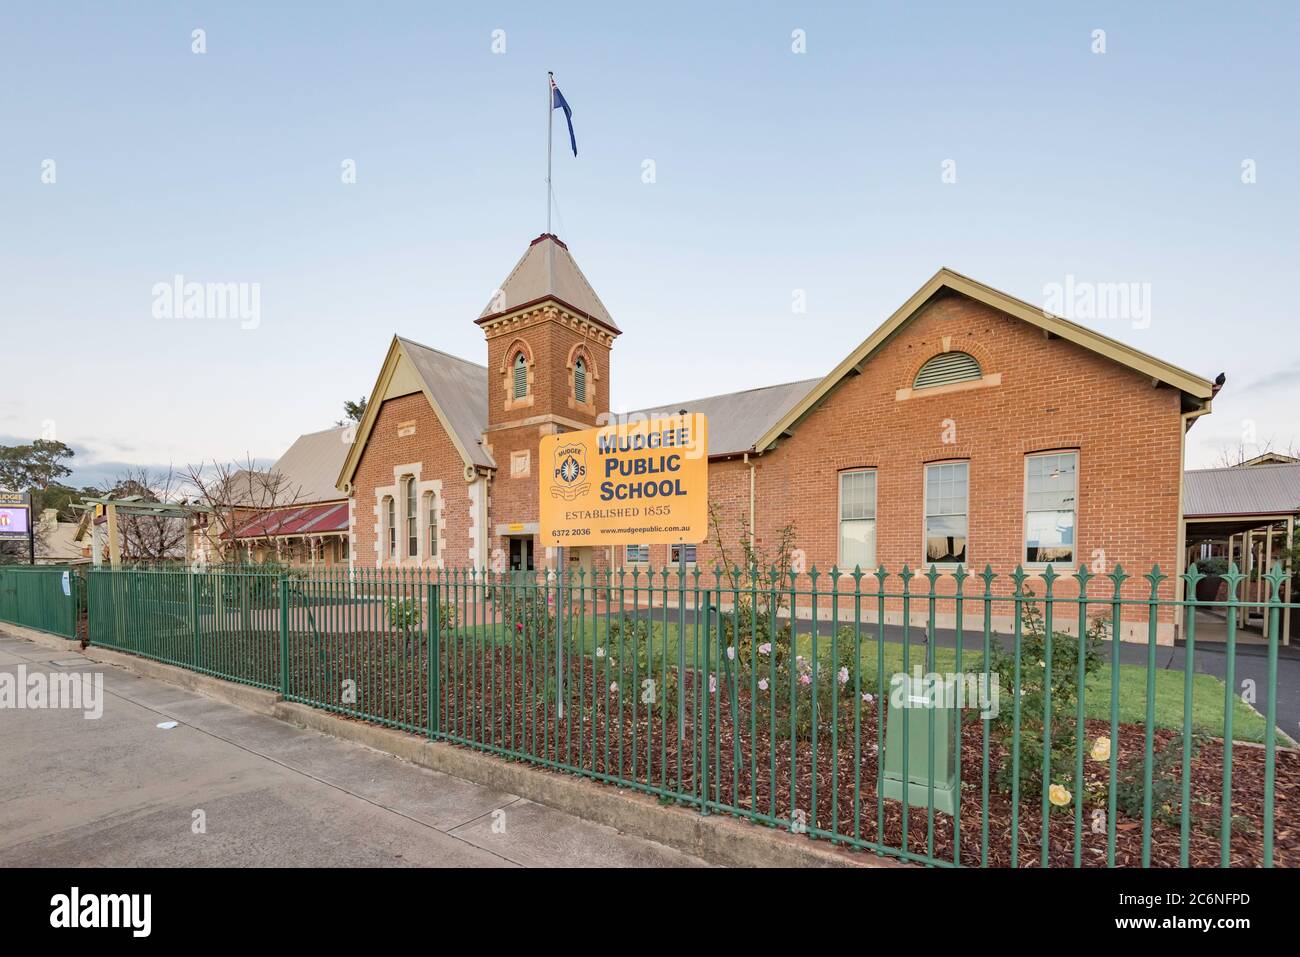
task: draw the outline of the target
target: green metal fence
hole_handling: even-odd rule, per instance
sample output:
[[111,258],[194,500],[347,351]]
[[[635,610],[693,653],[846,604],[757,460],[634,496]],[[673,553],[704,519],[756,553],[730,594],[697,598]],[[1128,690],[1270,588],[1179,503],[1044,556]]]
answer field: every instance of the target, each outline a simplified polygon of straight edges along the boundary
[[[273,573],[237,566],[195,573],[182,569],[91,571],[90,641],[282,693],[290,700],[644,792],[707,814],[724,813],[864,851],[937,866],[1116,866],[1300,864],[1295,839],[1277,840],[1276,816],[1296,817],[1295,788],[1277,790],[1277,773],[1300,778],[1300,753],[1279,746],[1276,724],[1282,571],[1265,576],[1267,600],[1239,599],[1244,574],[1229,569],[1226,600],[1195,601],[1199,571],[1185,573],[1187,600],[1174,600],[1169,576],[1053,572],[902,572],[782,574],[775,569],[582,571],[560,585],[552,574],[335,569]],[[1263,712],[1251,708],[1238,687],[1239,615],[1260,619]],[[1195,672],[1198,622],[1223,633],[1226,680]],[[1156,648],[1182,613],[1185,668],[1162,667]]]
[[85,582],[78,568],[67,566],[42,566],[0,565],[0,620],[53,633],[68,638],[77,638],[79,621],[86,608]]

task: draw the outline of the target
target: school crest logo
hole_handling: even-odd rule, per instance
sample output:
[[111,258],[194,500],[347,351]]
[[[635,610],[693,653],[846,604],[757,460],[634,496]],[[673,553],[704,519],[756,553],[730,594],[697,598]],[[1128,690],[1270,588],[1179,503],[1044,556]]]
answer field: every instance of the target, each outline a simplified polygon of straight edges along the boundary
[[551,486],[552,497],[572,500],[587,493],[591,487],[587,480],[586,447],[579,443],[558,444],[554,453],[553,480]]

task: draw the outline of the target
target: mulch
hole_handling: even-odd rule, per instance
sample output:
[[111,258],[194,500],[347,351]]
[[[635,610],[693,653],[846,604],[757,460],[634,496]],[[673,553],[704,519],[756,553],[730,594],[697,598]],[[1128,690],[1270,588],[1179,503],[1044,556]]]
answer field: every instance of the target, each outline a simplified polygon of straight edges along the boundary
[[[848,846],[880,846],[930,860],[973,866],[1009,867],[1012,863],[1012,799],[992,778],[1011,758],[990,733],[986,806],[983,725],[977,716],[962,717],[959,843],[955,841],[953,816],[914,805],[908,809],[905,841],[902,803],[877,799],[877,706],[863,704],[857,728],[852,708],[841,715],[834,749],[827,722],[820,728],[817,751],[807,739],[798,741],[793,755],[788,735],[788,693],[776,695],[777,733],[774,744],[766,722],[756,720],[746,687],[737,692],[738,728],[728,695],[710,695],[710,808],[797,831],[804,824]],[[684,680],[685,740],[678,739],[675,709],[643,705],[635,691],[646,676],[612,670],[608,660],[579,655],[568,661],[565,716],[560,717],[553,694],[554,661],[530,653],[522,641],[515,648],[451,641],[441,654],[439,728],[444,733],[528,760],[698,798],[703,780],[701,689],[689,671]],[[355,634],[323,643],[296,637],[291,642],[291,686],[303,699],[358,718],[414,729],[427,728],[426,660],[419,642]],[[1189,866],[1220,866],[1224,743],[1212,739],[1201,744],[1191,765],[1187,854]],[[1265,751],[1261,746],[1237,742],[1232,750],[1230,866],[1262,866]],[[1274,865],[1300,867],[1300,751],[1276,749]],[[1108,836],[1105,824],[1110,762],[1084,757],[1085,790],[1078,864],[1084,867],[1107,867]],[[1150,867],[1180,867],[1181,748],[1167,773],[1179,782],[1150,823]],[[1043,845],[1041,798],[1023,778],[1016,834],[1019,867],[1041,866]],[[1050,810],[1047,842],[1049,866],[1075,866],[1074,803]],[[1115,821],[1114,865],[1142,867],[1143,817],[1120,810]],[[1117,740],[1119,773],[1142,769],[1145,730],[1142,724],[1123,724]],[[1109,722],[1088,720],[1085,746],[1110,732]],[[351,678],[359,690],[355,705],[339,699],[340,680]],[[1154,751],[1182,738],[1179,731],[1156,729]]]
[[[449,659],[443,699],[443,729],[493,748],[522,752],[574,768],[698,796],[699,696],[689,674],[686,680],[686,739],[679,742],[674,709],[653,709],[607,690],[611,681],[633,688],[633,675],[609,672],[591,657],[570,661],[568,699],[574,703],[563,720],[537,690],[544,686],[526,654],[473,648]],[[830,747],[829,722],[821,728],[816,753],[809,740],[799,740],[792,763],[790,737],[777,733],[773,760],[768,726],[756,720],[745,688],[738,691],[739,729],[734,725],[729,695],[711,695],[710,740],[717,743],[710,769],[711,800],[743,816],[764,815],[789,826],[798,817],[811,828],[945,862],[954,862],[954,818],[937,810],[931,818],[926,807],[910,806],[905,844],[901,801],[877,799],[877,705],[864,705],[856,732],[852,708],[840,718],[835,750]],[[987,839],[984,843],[983,722],[964,718],[961,739],[960,864],[1012,866],[1012,799],[993,779],[988,782]],[[1263,864],[1265,750],[1260,746],[1237,742],[1232,750],[1230,866],[1257,867]],[[1209,739],[1195,751],[1191,767],[1187,856],[1189,866],[1220,866],[1223,742]],[[1276,750],[1274,824],[1274,866],[1300,866],[1300,751]],[[1181,866],[1181,733],[1159,728],[1154,733],[1153,754],[1172,741],[1179,757],[1164,772],[1177,782],[1165,804],[1154,808],[1150,828],[1150,867]],[[1109,763],[1084,756],[1085,800],[1079,844],[1079,866],[1104,868],[1108,863],[1107,806]],[[1030,797],[1021,796],[1017,825],[1019,866],[1040,866],[1042,859],[1042,801],[1036,788]],[[1075,816],[1073,803],[1050,811],[1047,839],[1049,867],[1075,865]],[[1143,825],[1140,808],[1132,815],[1116,811],[1114,865],[1142,867]],[[1118,728],[1118,775],[1142,772],[1145,726],[1129,723]],[[990,733],[988,765],[991,777],[1011,759]],[[1099,736],[1111,736],[1108,721],[1085,721],[1085,748]],[[777,695],[777,728],[788,727],[788,713]]]

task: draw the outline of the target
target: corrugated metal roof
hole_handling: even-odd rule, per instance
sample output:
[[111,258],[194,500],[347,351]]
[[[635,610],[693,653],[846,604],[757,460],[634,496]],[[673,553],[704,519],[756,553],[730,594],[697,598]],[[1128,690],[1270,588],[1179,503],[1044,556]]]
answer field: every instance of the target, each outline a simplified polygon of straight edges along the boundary
[[343,426],[306,434],[299,437],[272,467],[271,472],[282,477],[287,485],[278,494],[279,499],[298,506],[315,502],[337,500],[346,496],[334,486],[351,444],[352,426]]
[[709,455],[716,455],[740,453],[751,450],[758,439],[821,380],[810,379],[722,395],[656,406],[633,414],[649,415],[673,415],[683,409],[689,412],[706,414],[709,421]]
[[1184,479],[1184,513],[1189,517],[1290,514],[1300,512],[1300,463],[1207,469],[1186,471]]
[[544,234],[534,240],[480,315],[480,320],[510,311],[528,303],[551,296],[583,313],[615,332],[619,332],[608,311],[578,266],[564,243],[551,234]]
[[[488,423],[488,370],[486,366],[479,365],[399,336],[406,353],[458,439],[475,465],[495,468],[495,462],[482,446],[482,437]],[[337,480],[344,460],[340,458],[334,475]]]
[[[343,532],[348,530],[348,507],[346,503],[341,503],[303,506],[299,505],[269,510],[256,516],[234,532],[236,538],[258,538],[271,536],[308,535]],[[228,538],[228,533],[223,533],[222,538]]]

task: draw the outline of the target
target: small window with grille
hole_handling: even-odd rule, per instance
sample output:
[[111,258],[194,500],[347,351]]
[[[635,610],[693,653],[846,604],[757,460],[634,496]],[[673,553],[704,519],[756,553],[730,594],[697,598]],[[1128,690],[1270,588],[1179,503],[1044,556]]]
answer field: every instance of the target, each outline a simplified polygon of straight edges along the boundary
[[575,400],[579,403],[585,404],[587,401],[587,371],[585,360],[580,356],[576,361],[574,367],[574,392]]
[[947,352],[932,358],[923,365],[916,375],[913,385],[914,390],[982,379],[982,371],[978,361],[970,354],[963,352]]
[[527,370],[527,361],[523,352],[518,352],[515,358],[513,368],[513,398],[518,399],[526,397],[528,391]]

